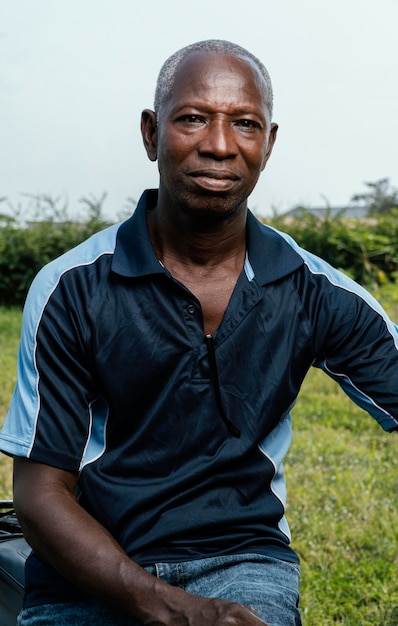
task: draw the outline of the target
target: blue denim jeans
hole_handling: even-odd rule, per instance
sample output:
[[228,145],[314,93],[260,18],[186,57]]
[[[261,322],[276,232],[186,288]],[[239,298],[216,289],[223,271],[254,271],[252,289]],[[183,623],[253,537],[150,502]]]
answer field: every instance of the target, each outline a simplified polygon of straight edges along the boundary
[[[252,606],[269,626],[302,626],[298,607],[299,591],[299,567],[291,563],[258,555],[247,554],[242,555],[215,557],[179,563],[159,563],[146,569],[159,578],[173,585],[180,587],[197,596],[222,598]],[[96,601],[90,601],[44,605],[23,610],[18,621],[18,626],[141,626],[139,622],[113,608]]]

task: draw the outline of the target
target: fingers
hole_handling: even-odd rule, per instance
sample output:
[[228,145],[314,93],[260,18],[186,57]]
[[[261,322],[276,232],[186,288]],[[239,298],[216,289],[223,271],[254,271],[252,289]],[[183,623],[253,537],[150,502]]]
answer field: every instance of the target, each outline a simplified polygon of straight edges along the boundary
[[260,617],[260,616],[256,610],[255,608],[254,608],[250,605],[241,605],[248,610],[254,615],[258,617]]
[[261,625],[259,624],[264,625],[268,626],[268,625],[261,617],[255,608],[250,605],[242,605],[244,604],[240,605],[247,610],[250,614],[256,618],[256,624]]

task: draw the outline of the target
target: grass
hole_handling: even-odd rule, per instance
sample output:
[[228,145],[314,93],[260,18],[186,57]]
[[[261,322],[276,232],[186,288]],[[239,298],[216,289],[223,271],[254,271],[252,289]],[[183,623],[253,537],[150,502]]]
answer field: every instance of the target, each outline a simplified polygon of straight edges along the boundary
[[[288,484],[288,516],[293,538],[293,546],[300,555],[302,566],[301,608],[305,626],[398,626],[398,588],[396,583],[398,567],[398,475],[397,434],[385,434],[367,414],[352,404],[336,385],[321,372],[314,370],[308,375],[293,413],[294,439],[285,464]],[[0,309],[0,423],[4,417],[15,380],[15,364],[21,315],[17,309]],[[398,321],[398,289],[388,286],[377,294],[394,321]],[[0,498],[11,498],[11,461],[0,454]],[[390,379],[396,380],[396,372]]]
[[286,469],[289,493],[288,517],[293,537],[293,546],[300,555],[302,566],[301,608],[306,626],[323,626],[339,624],[350,626],[380,625],[391,626],[398,624],[398,590],[396,584],[396,573],[398,569],[398,514],[397,507],[398,481],[397,434],[386,434],[362,411],[354,406],[332,382],[327,380],[323,373],[314,371],[307,378],[299,401],[293,413],[294,429],[294,441],[287,458]]
[[[0,426],[5,416],[16,380],[16,362],[21,322],[21,313],[19,309],[15,308],[8,308],[0,307],[0,352],[1,356],[0,365]],[[0,499],[10,499],[12,495],[12,470],[11,459],[0,453]]]
[[[336,385],[322,372],[314,370],[308,374],[293,413],[294,440],[285,463],[288,489],[288,518],[292,534],[292,544],[300,556],[302,569],[301,607],[304,626],[398,626],[398,588],[396,583],[398,567],[398,460],[397,452],[398,435],[385,433],[365,412],[354,405]],[[387,285],[376,294],[393,320],[398,322],[398,289]],[[397,372],[391,374],[391,382],[396,384]]]

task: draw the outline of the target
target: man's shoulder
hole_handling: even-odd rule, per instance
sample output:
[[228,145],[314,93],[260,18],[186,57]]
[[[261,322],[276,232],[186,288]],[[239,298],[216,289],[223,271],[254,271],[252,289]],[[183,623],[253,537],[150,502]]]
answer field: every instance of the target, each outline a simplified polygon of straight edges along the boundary
[[89,269],[106,257],[112,257],[115,251],[117,235],[120,224],[116,224],[96,233],[73,248],[51,261],[42,268],[35,277],[29,290],[25,308],[34,305],[35,309],[40,301],[44,305],[62,282],[66,276],[73,276],[84,273],[85,268]]
[[46,265],[41,271],[44,273],[61,273],[70,269],[84,265],[89,265],[95,262],[99,258],[104,255],[113,255],[116,245],[116,239],[120,224],[115,224],[92,235],[87,239],[64,253]]

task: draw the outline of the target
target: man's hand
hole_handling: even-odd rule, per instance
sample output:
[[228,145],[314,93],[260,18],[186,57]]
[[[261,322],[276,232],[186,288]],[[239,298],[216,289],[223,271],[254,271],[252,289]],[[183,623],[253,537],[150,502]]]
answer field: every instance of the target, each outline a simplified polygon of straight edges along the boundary
[[205,598],[191,595],[178,588],[172,587],[167,595],[167,604],[164,615],[160,614],[156,617],[152,616],[144,619],[143,623],[147,626],[268,626],[266,622],[262,620],[253,608],[239,603],[216,598]]
[[188,625],[192,626],[268,626],[258,615],[252,607],[248,607],[238,603],[219,599],[209,599],[195,598],[193,605],[194,613]]

